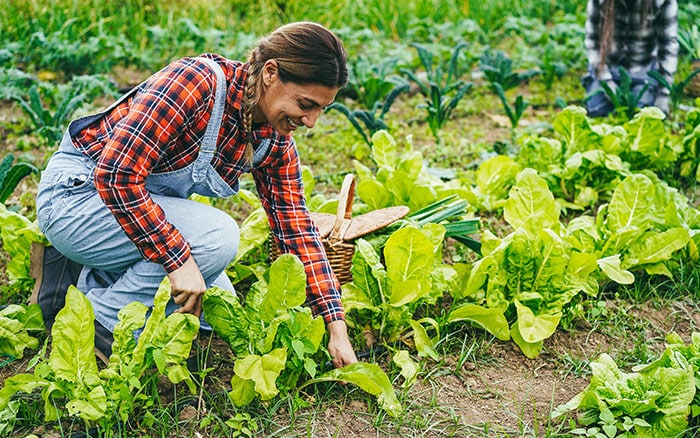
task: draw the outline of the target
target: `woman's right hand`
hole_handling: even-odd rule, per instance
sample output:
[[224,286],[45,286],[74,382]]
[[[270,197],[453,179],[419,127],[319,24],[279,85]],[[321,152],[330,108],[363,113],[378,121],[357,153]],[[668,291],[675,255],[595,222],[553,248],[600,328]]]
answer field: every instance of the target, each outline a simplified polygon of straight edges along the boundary
[[171,294],[175,303],[181,307],[175,313],[190,313],[199,318],[202,312],[202,299],[203,295],[206,290],[206,284],[200,271],[193,257],[190,256],[182,266],[168,274],[171,287]]

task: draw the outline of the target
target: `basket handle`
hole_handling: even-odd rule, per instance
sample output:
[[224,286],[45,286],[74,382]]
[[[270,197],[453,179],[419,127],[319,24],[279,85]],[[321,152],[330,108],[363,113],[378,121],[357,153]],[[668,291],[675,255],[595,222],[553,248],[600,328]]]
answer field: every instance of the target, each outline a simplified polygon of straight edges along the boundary
[[340,234],[341,228],[343,224],[343,219],[352,219],[352,208],[354,196],[355,184],[355,179],[353,174],[347,174],[342,184],[335,222],[329,236],[329,240],[334,241],[341,239]]

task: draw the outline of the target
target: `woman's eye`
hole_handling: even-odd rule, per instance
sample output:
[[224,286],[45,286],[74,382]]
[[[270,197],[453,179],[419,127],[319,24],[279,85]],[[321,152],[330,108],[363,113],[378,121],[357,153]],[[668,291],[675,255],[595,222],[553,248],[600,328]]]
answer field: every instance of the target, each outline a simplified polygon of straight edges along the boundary
[[312,108],[313,106],[309,104],[305,103],[301,101],[298,101],[298,105],[300,109],[304,110],[308,110]]

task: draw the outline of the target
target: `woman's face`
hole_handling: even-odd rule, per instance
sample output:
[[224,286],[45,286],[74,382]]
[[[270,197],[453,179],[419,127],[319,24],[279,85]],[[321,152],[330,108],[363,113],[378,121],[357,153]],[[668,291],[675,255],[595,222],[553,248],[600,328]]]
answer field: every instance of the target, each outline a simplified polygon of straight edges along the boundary
[[338,89],[316,84],[298,84],[291,82],[283,82],[279,77],[276,60],[268,60],[263,68],[262,72],[263,90],[257,106],[253,112],[253,121],[257,123],[269,122],[274,130],[281,134],[288,135],[300,126],[313,127],[323,110],[334,101]]

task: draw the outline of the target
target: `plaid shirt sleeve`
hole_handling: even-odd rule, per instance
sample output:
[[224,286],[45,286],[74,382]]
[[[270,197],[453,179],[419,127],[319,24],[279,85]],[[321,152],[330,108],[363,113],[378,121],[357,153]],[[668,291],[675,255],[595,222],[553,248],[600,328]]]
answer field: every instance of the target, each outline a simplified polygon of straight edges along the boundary
[[[190,255],[189,245],[177,229],[167,221],[163,210],[151,197],[145,187],[145,180],[153,168],[163,157],[166,146],[177,141],[182,132],[191,129],[201,129],[208,121],[210,107],[213,103],[214,78],[207,66],[191,61],[180,60],[171,64],[152,76],[132,98],[128,105],[121,105],[114,110],[125,112],[107,139],[96,163],[95,176],[95,185],[100,196],[123,229],[147,260],[161,264],[169,273],[181,266]],[[187,161],[195,158],[182,156],[180,160]],[[171,160],[179,157],[166,157]]]
[[344,313],[341,301],[340,285],[333,272],[315,226],[311,220],[305,201],[298,155],[294,141],[290,139],[280,150],[280,154],[271,165],[253,170],[253,175],[262,204],[267,213],[272,232],[280,245],[281,252],[295,254],[300,258],[304,265],[307,276],[307,298],[314,314],[323,317],[326,323],[344,319]]

